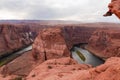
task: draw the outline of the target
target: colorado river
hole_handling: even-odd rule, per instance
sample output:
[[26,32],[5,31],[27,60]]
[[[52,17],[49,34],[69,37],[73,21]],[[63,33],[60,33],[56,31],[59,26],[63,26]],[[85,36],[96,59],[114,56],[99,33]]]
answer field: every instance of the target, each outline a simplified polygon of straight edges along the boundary
[[21,54],[27,51],[32,50],[32,46],[31,45],[27,47],[13,54]]
[[82,53],[82,56],[83,54],[86,59],[85,61],[81,60],[77,54],[76,55],[75,51],[72,51],[72,57],[79,63],[87,64],[91,64],[93,66],[97,66],[104,63],[105,62],[101,59],[95,56],[86,50],[81,48],[76,47],[74,47]]
[[[78,47],[74,47],[81,52],[84,56],[86,59],[85,61],[81,60],[77,54],[73,51],[72,50],[72,55],[75,60],[79,63],[87,64],[91,64],[93,66],[97,66],[104,63],[104,61],[98,57],[92,54],[86,50]],[[17,52],[14,54],[18,54],[18,55],[23,53],[32,49],[32,46],[28,46],[28,47],[23,49],[23,50]]]
[[0,67],[3,66],[3,65],[8,63],[21,55],[25,52],[26,52],[32,49],[32,46],[31,45],[23,49],[13,53],[14,54],[12,54],[1,59],[0,60]]
[[[79,57],[75,52],[76,51],[72,51],[72,57],[79,63],[88,64],[92,64],[90,65],[96,66],[104,63],[105,62],[101,59],[93,55],[89,52],[86,50],[81,48],[75,47],[76,49],[80,51],[85,58],[85,61],[84,61],[81,59]],[[31,45],[19,51],[14,53],[11,55],[0,60],[0,66],[1,66],[9,62],[17,57],[21,55],[25,52],[31,50],[32,50],[32,46]]]

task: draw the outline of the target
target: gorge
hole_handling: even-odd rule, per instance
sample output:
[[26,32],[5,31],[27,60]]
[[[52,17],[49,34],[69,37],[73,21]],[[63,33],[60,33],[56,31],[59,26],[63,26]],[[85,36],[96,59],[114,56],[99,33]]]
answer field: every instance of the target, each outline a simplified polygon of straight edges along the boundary
[[[86,6],[78,9],[82,11],[80,15],[84,14],[86,19],[85,20],[89,19],[94,21],[95,19],[96,23],[84,23],[72,21],[53,20],[0,20],[0,80],[120,80],[120,27],[120,23],[108,23],[109,21],[110,20],[106,20],[107,22],[97,22],[97,19],[99,17],[98,13],[100,12],[101,13],[104,6],[101,6],[102,9],[97,10],[94,14],[93,12],[90,16],[85,15],[90,11],[88,11],[84,10],[87,8],[84,7],[88,7],[89,7],[91,13],[92,9],[97,9],[96,5],[95,8],[91,7],[91,4],[96,4],[96,2],[89,1],[88,3],[90,2],[90,6],[86,3]],[[57,12],[58,14],[62,16],[56,19],[62,19],[64,20],[64,16],[59,11],[64,10],[63,5],[61,9],[59,5],[60,4],[56,5],[52,5],[54,9],[56,6],[58,9],[55,14],[51,7],[47,10],[42,8],[40,8],[36,11],[42,10],[38,15],[35,11],[35,15],[37,15],[37,17],[42,17],[46,15],[46,19],[52,19],[50,18],[52,15],[54,20]],[[120,0],[111,0],[111,2],[108,6],[108,10],[104,16],[112,16],[113,14],[119,18],[120,20]],[[36,8],[39,7],[43,7],[47,6],[46,0],[45,0],[45,4],[41,2],[43,6],[37,6],[31,1],[29,1],[31,6]],[[73,14],[71,17],[65,16],[69,19],[76,17],[75,15],[79,14],[79,13],[72,11],[69,12]],[[26,6],[21,5],[24,6],[20,9],[24,9],[23,8],[30,13],[29,11],[29,10],[33,11],[31,14],[31,16],[34,12],[33,7],[32,10],[29,8],[26,9]],[[74,11],[78,11],[76,5],[72,5],[72,7],[67,6],[76,10]],[[7,8],[1,8],[1,11],[8,10]],[[68,13],[67,7],[65,4],[65,9]],[[22,15],[26,15],[30,17],[32,17],[28,14],[22,14]],[[19,14],[23,11],[19,9]],[[14,7],[17,9],[17,3]],[[21,17],[21,15],[15,15],[17,16]],[[12,6],[13,11],[11,12],[15,12]],[[105,3],[102,0],[103,4],[102,5]],[[48,12],[50,12],[49,16]],[[8,6],[8,3],[7,5],[4,6]],[[64,12],[65,14],[65,11],[61,11]],[[82,3],[82,1],[79,2]],[[86,0],[85,3],[87,2]],[[103,19],[102,17],[101,20]]]
[[[39,75],[33,75],[33,70],[34,72],[35,67],[42,65],[44,66],[42,69],[46,69],[45,66],[49,66],[48,67],[48,69],[55,69],[56,71],[56,73],[54,74],[54,73],[50,76],[55,75],[57,73],[58,73],[56,69],[58,69],[60,68],[66,71],[71,73],[71,69],[73,74],[75,70],[76,75],[79,73],[81,76],[81,71],[85,70],[85,73],[90,70],[90,71],[94,72],[94,67],[92,66],[96,66],[102,64],[103,66],[107,63],[103,64],[105,62],[101,60],[99,62],[99,58],[96,58],[92,56],[86,51],[84,49],[80,48],[79,49],[82,53],[85,52],[85,54],[84,56],[88,55],[92,57],[90,57],[86,58],[85,64],[78,64],[76,61],[72,60],[74,62],[72,63],[70,63],[71,61],[70,56],[74,58],[76,55],[75,56],[71,56],[71,52],[70,51],[73,46],[77,44],[88,44],[86,47],[87,50],[91,44],[96,44],[94,42],[94,36],[98,30],[107,30],[105,31],[113,30],[113,32],[108,32],[107,34],[112,33],[109,35],[113,35],[114,38],[114,36],[120,28],[119,29],[119,24],[109,23],[88,23],[84,24],[78,24],[70,25],[66,24],[56,25],[49,25],[32,24],[32,26],[29,26],[30,24],[28,26],[28,28],[23,28],[27,26],[27,24],[21,24],[26,26],[23,27],[19,24],[16,25],[18,26],[13,26],[13,27],[22,29],[21,30],[21,32],[19,32],[18,36],[21,35],[27,35],[26,32],[22,32],[22,30],[25,31],[29,31],[31,32],[29,37],[27,37],[29,41],[30,40],[35,42],[30,42],[27,46],[32,44],[32,51],[31,49],[31,45],[27,52],[23,50],[23,52],[19,52],[16,54],[21,54],[0,68],[1,78],[2,80],[6,79],[8,80],[11,78],[21,78],[21,79],[25,78],[29,80],[42,79],[42,77],[35,78]],[[15,32],[14,34],[14,29],[11,29],[12,35],[9,35],[9,37],[10,37],[17,34]],[[17,39],[19,40],[17,41],[21,41],[21,39],[27,40],[27,39],[24,39],[24,36],[19,38],[14,38]],[[79,60],[78,57],[74,59],[81,63],[80,58]],[[69,65],[68,69],[64,68],[65,65]],[[22,47],[16,46],[20,49],[24,48],[24,46]],[[69,74],[59,74],[65,76]],[[6,28],[9,27],[9,29],[10,29],[9,25],[7,25]],[[58,62],[55,63],[54,60],[55,62],[58,58]],[[59,60],[64,62],[59,63]],[[5,54],[5,56],[4,57],[8,56],[10,56]],[[90,60],[92,60],[93,61],[91,64]],[[71,65],[74,63],[75,61],[75,64],[76,65]],[[8,38],[6,38],[9,40],[12,38]],[[13,53],[9,52],[11,53],[9,54],[15,54]],[[69,62],[67,62],[63,61],[65,60]],[[58,67],[54,67],[57,65],[58,65]],[[18,25],[19,25],[21,26],[19,28]],[[33,36],[31,36],[31,33],[33,33],[32,34]],[[32,37],[32,39],[33,40],[29,39]],[[95,61],[97,62],[96,64],[94,61]],[[78,71],[76,70],[80,70],[80,72]],[[102,39],[103,37],[99,38]],[[92,42],[91,40],[93,40],[93,43]],[[33,27],[35,25],[34,29]],[[2,58],[4,56],[0,57]],[[93,58],[94,58],[96,59],[94,60]],[[109,64],[112,65],[112,64],[113,63]],[[58,78],[59,79],[60,75]],[[60,79],[63,80],[65,79]],[[113,26],[114,24],[114,28]],[[50,59],[50,63],[49,61]],[[48,60],[48,64],[47,62]],[[53,79],[54,80],[54,76]]]

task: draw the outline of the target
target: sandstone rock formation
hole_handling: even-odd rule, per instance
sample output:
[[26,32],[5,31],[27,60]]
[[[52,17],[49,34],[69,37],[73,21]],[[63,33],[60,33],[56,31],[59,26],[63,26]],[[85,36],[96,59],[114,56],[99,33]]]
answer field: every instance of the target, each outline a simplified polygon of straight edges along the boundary
[[108,5],[109,9],[109,11],[103,16],[112,16],[110,15],[115,14],[120,20],[120,0],[111,0],[111,3]]
[[46,28],[40,31],[39,35],[38,35],[33,44],[33,56],[35,60],[40,59],[41,61],[42,62],[49,59],[55,58],[59,58],[64,57],[71,56],[70,52],[70,48],[71,49],[73,45],[81,43],[88,43],[89,39],[93,32],[98,28],[94,27],[91,28],[91,27],[74,26],[63,26],[65,27],[53,28]]
[[17,58],[5,65],[0,68],[0,74],[4,75],[2,76],[12,75],[25,76],[27,76],[31,70],[39,64],[39,62],[35,62],[32,56],[32,51],[27,51],[29,52],[26,52],[19,57]]
[[96,28],[98,27],[90,27],[86,26],[88,27],[80,25],[78,26],[64,26],[62,29],[64,38],[65,38],[67,44],[69,49],[71,49],[72,46],[76,44],[83,43],[88,43],[89,39],[94,31],[99,28],[101,27]]
[[94,54],[100,57],[105,59],[110,57],[114,57],[115,56],[120,57],[120,44],[119,46],[120,42],[120,34],[119,30],[98,30],[96,31],[95,31],[89,40],[88,46],[87,49]]
[[[47,28],[43,30],[41,30],[39,34],[35,40],[33,44],[33,57],[37,59],[41,59],[41,62],[46,61],[44,60],[55,58],[59,58],[64,56],[64,57],[68,56],[72,56],[70,54],[70,50],[72,47],[74,45],[82,43],[88,43],[89,39],[94,31],[98,29],[103,29],[102,27],[98,27],[92,26],[94,27],[89,27],[78,25],[80,26],[66,26],[59,28],[61,27],[57,28]],[[106,30],[110,28],[106,27],[106,25],[97,25],[100,26],[105,26],[104,30],[105,28]],[[112,29],[114,28],[110,26],[111,30]],[[118,29],[117,26],[116,29]]]
[[[41,31],[35,40],[34,44],[33,45],[33,49],[32,53],[30,52],[28,52],[19,57],[2,67],[0,71],[1,71],[0,78],[2,80],[8,80],[12,78],[13,78],[13,76],[6,76],[8,75],[17,75],[24,76],[24,77],[28,75],[27,80],[38,80],[36,79],[45,80],[51,80],[49,79],[56,80],[102,80],[110,80],[110,76],[113,74],[115,74],[111,79],[119,80],[120,79],[119,77],[115,77],[120,73],[118,72],[119,64],[120,60],[117,58],[113,58],[109,59],[106,63],[98,67],[94,68],[93,69],[90,65],[82,64],[78,64],[73,60],[69,58],[64,58],[70,56],[70,51],[69,51],[74,44],[84,43],[88,43],[88,41],[93,31],[94,31],[101,28],[93,27],[89,27],[78,25],[80,26],[65,26],[61,28],[48,28],[41,30]],[[108,51],[110,51],[108,52],[114,51],[113,47],[118,47],[119,41],[119,35],[115,35],[120,33],[117,31],[113,31],[107,30],[108,28],[106,30],[102,31],[101,30],[97,32],[94,33],[94,37],[93,35],[90,40],[91,41],[90,45],[93,46],[95,45],[91,43],[97,42],[95,43],[101,47],[99,48],[103,50],[103,47],[109,46],[110,45],[106,43],[110,43],[111,47]],[[18,29],[20,28],[21,32],[24,30],[20,27],[15,27]],[[26,33],[26,31],[32,31],[28,28],[26,29],[24,29]],[[104,56],[107,57],[111,55],[112,54],[108,54]],[[100,45],[97,41],[101,43],[103,46]],[[33,59],[31,55],[33,55],[35,60],[34,60]],[[33,68],[33,70],[29,75],[29,73]],[[44,61],[50,59],[52,60],[50,60],[45,62]],[[45,63],[39,64],[42,62],[44,62]],[[96,24],[98,25],[96,26],[102,26],[100,25]],[[114,72],[114,71],[117,73],[116,75]],[[101,76],[105,76],[106,77],[101,77]],[[94,38],[93,40],[92,42],[92,38]],[[5,75],[6,77],[2,77]],[[115,66],[111,66],[114,65],[115,63]],[[118,66],[116,65],[117,63],[118,65]],[[55,59],[58,58],[60,59]],[[38,60],[35,59],[40,59]]]
[[25,79],[30,80],[119,80],[120,78],[119,73],[120,75],[120,58],[116,57],[112,57],[114,58],[110,58],[104,63],[106,64],[103,64],[97,67],[93,68],[92,68],[88,65],[82,64],[78,64],[72,60],[68,58],[55,59],[49,60],[36,67],[36,68],[32,70],[28,77]]
[[61,29],[59,28],[48,28],[43,30],[39,33],[39,34],[35,40],[34,44],[33,45],[33,56],[35,60],[40,59],[41,63],[42,62],[49,59],[56,58],[60,58],[70,56],[70,52],[67,47],[66,41],[65,40]]
[[[27,78],[27,80],[39,80],[37,79],[41,80],[76,80],[74,79],[70,79],[74,73],[75,72],[82,70],[86,70],[92,67],[90,65],[78,64],[77,63],[77,62],[72,59],[71,60],[68,56],[67,58],[63,58],[57,59],[48,60],[38,66],[31,72]],[[69,79],[67,78],[69,75]],[[65,78],[66,76],[66,79]]]
[[26,27],[21,25],[19,26],[20,25],[5,24],[1,24],[0,27],[0,57],[3,57],[1,56],[6,55],[17,50],[27,46],[28,45],[30,45],[33,41],[35,37],[35,31],[34,33],[31,29],[30,31],[30,28],[26,26]]

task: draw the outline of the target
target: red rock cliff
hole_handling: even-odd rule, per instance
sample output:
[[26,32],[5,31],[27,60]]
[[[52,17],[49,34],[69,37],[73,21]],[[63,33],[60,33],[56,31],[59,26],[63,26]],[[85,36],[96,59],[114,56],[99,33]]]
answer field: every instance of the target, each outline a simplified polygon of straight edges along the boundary
[[35,58],[37,59],[41,59],[42,62],[48,59],[57,58],[65,57],[67,56],[71,56],[70,53],[70,49],[71,49],[73,45],[81,43],[88,43],[88,41],[90,37],[94,30],[98,29],[93,27],[92,28],[90,27],[89,29],[89,27],[69,26],[70,27],[66,26],[65,27],[59,28],[48,28],[41,30],[39,34],[35,40],[33,44],[33,56],[35,60]]
[[89,40],[88,47],[86,48],[94,54],[98,56],[103,58],[107,58],[115,56],[120,56],[120,44],[119,46],[120,42],[120,34],[119,29],[117,30],[99,30],[95,31]]
[[33,55],[34,59],[40,59],[42,62],[48,59],[52,59],[53,57],[55,58],[59,58],[63,57],[68,56],[70,55],[70,51],[69,51],[65,40],[63,36],[62,30],[59,28],[46,28],[48,29],[43,29],[39,34],[35,40],[34,44],[33,45]]
[[20,25],[5,24],[1,24],[0,27],[0,57],[3,55],[10,53],[26,46],[32,43],[34,39],[36,34],[35,33],[35,32],[31,30],[31,28]]

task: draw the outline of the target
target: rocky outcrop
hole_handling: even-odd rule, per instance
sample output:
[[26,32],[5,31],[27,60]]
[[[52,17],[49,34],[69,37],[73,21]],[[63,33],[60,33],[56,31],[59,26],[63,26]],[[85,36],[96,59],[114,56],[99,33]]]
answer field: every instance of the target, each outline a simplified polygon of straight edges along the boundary
[[55,58],[59,58],[64,57],[71,56],[70,52],[70,48],[71,49],[73,45],[81,43],[88,43],[88,41],[90,37],[94,30],[98,29],[93,27],[92,29],[87,27],[70,26],[68,26],[70,27],[64,26],[66,27],[56,28],[48,28],[41,30],[39,34],[35,40],[33,44],[33,56],[35,60],[40,59],[41,63],[42,62],[49,59]]
[[0,74],[0,79],[3,80],[11,80],[18,79],[22,80],[20,79],[31,80],[51,80],[49,79],[54,80],[119,80],[120,78],[119,73],[120,75],[120,58],[118,57],[114,57],[110,58],[103,64],[99,66],[95,67],[94,68],[89,65],[83,64],[78,64],[77,62],[70,58],[66,57],[67,58],[54,59],[48,60],[41,64],[40,64],[30,72],[30,73],[25,79],[25,75],[24,77],[19,76],[11,75],[4,76]]
[[4,55],[6,55],[15,51],[22,48],[27,46],[28,45],[32,43],[36,35],[35,33],[37,32],[32,31],[31,28],[26,26],[20,25],[5,24],[1,24],[0,27],[0,58]]
[[112,16],[110,15],[115,14],[120,20],[120,0],[111,0],[111,3],[108,5],[109,9],[109,11],[103,16]]
[[96,31],[95,31],[89,40],[88,46],[87,49],[94,54],[105,59],[107,58],[116,56],[120,57],[120,44],[119,46],[120,42],[120,34],[119,30],[98,30]]
[[[47,60],[47,61],[43,63],[38,66],[33,70],[32,71],[27,78],[27,80],[38,80],[38,79],[43,80],[76,80],[74,79],[70,79],[74,73],[75,72],[82,70],[86,70],[92,67],[90,65],[78,64],[77,63],[77,62],[72,59],[71,60],[68,56],[67,58],[63,58],[57,59]],[[69,79],[67,78],[69,75]],[[66,79],[65,78],[66,76]]]
[[39,62],[35,62],[33,59],[32,55],[32,51],[27,51],[29,52],[26,52],[19,57],[15,59],[7,64],[1,67],[3,68],[0,68],[0,74],[4,75],[2,76],[12,75],[25,76],[27,76],[31,70],[39,64]]
[[43,30],[39,33],[39,34],[35,40],[34,44],[33,45],[33,56],[35,60],[40,59],[41,63],[42,62],[46,60],[54,58],[58,58],[70,56],[70,52],[67,47],[66,41],[65,40],[61,29],[59,28],[48,28]]
[[65,58],[57,59],[49,60],[41,64],[34,69],[33,69],[29,75],[26,79],[29,80],[119,80],[120,78],[119,73],[120,75],[120,58],[116,57],[112,57],[114,58],[109,58],[105,63],[97,67],[93,68],[91,66],[83,64],[78,64],[71,59],[69,58]]

